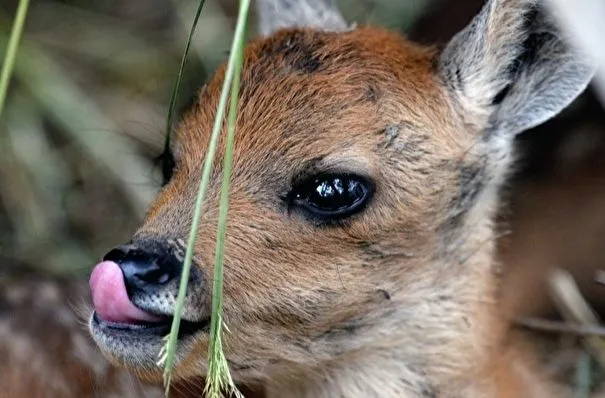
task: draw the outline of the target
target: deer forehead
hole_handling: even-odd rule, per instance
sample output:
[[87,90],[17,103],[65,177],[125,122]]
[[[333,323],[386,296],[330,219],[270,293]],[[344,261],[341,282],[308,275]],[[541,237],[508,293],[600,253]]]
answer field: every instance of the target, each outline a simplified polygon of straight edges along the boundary
[[[384,147],[400,138],[415,140],[418,135],[436,137],[430,140],[440,144],[450,144],[443,134],[454,140],[455,135],[446,134],[452,127],[453,116],[434,68],[435,51],[408,42],[400,36],[380,29],[364,28],[342,33],[321,32],[307,29],[287,29],[269,37],[252,42],[246,49],[241,84],[234,159],[235,169],[242,164],[264,167],[281,162],[308,162],[318,158],[339,157],[343,159],[366,158],[366,167],[375,167],[382,157]],[[205,154],[223,81],[224,71],[222,66],[200,93],[196,102],[186,115],[178,131],[176,152],[184,163],[198,164]]]

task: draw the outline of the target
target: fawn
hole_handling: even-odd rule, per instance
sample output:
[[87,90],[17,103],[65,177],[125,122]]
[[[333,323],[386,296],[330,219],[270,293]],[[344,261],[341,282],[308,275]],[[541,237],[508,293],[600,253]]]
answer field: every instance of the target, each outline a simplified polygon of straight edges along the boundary
[[[230,331],[224,335],[224,351],[236,381],[263,384],[269,397],[553,397],[509,334],[510,324],[498,310],[500,268],[493,254],[498,232],[493,220],[499,205],[500,191],[513,162],[513,137],[555,116],[586,88],[594,72],[591,60],[572,47],[554,28],[550,17],[529,0],[489,0],[472,22],[441,51],[416,45],[394,33],[371,27],[351,28],[329,0],[257,0],[262,37],[251,42],[245,50],[237,124],[225,261],[224,320]],[[95,310],[88,325],[94,339],[108,359],[150,380],[161,380],[162,370],[155,364],[173,314],[184,250],[201,169],[225,71],[223,66],[203,88],[177,129],[165,155],[165,185],[152,204],[144,221],[129,243],[111,250],[94,269],[90,282]],[[179,380],[206,375],[213,253],[222,168],[219,149],[208,192],[183,314],[175,374]]]

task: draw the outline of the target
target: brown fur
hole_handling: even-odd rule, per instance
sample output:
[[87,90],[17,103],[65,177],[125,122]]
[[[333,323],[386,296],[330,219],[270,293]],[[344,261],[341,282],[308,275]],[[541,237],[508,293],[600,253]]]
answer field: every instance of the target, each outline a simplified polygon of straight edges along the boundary
[[[523,42],[528,33],[517,13],[529,11],[530,2],[518,0],[492,0],[472,26],[440,54],[380,29],[362,28],[339,33],[307,28],[289,28],[253,42],[245,50],[234,154],[225,263],[223,318],[230,331],[223,336],[225,353],[236,381],[265,384],[268,397],[551,397],[554,393],[542,384],[540,375],[509,335],[510,322],[499,314],[499,268],[493,254],[498,233],[493,224],[501,186],[511,164],[513,135],[552,116],[586,86],[591,71],[572,59],[556,36],[541,37],[535,54],[519,65],[528,73],[510,73],[511,66],[523,53]],[[186,237],[225,70],[223,66],[201,91],[197,102],[182,121],[171,144],[177,166],[172,179],[156,198],[133,240],[174,242]],[[377,190],[364,212],[326,226],[287,206],[283,199],[299,176],[334,170],[364,175],[374,182]],[[195,249],[195,268],[204,280],[211,280],[222,166],[216,159]],[[160,380],[161,374],[152,354],[160,340],[142,346],[98,333],[95,338],[108,357],[149,379]],[[179,344],[176,377],[181,380],[205,375],[208,334],[201,332]],[[208,316],[208,305],[191,305],[210,302],[210,287],[201,282],[192,287],[183,316],[189,320]],[[525,97],[534,87],[552,102]],[[175,297],[176,290],[166,288],[165,297]],[[224,143],[221,139],[217,159],[221,159]]]
[[[494,238],[489,217],[478,221],[472,234],[448,248],[435,233],[461,227],[449,224],[452,201],[457,201],[461,169],[476,167],[473,151],[475,137],[446,100],[434,71],[435,53],[411,44],[393,34],[368,28],[338,35],[307,30],[290,30],[251,44],[246,51],[234,160],[225,270],[225,320],[231,332],[225,335],[226,352],[238,379],[268,382],[276,392],[296,390],[293,377],[312,378],[334,371],[335,383],[354,383],[354,378],[367,372],[370,379],[380,363],[400,366],[391,394],[450,396],[449,386],[483,396],[495,389],[501,391],[494,381],[520,379],[513,356],[505,355],[504,325],[498,320],[495,299],[496,281],[492,256]],[[182,122],[173,145],[178,167],[171,183],[159,194],[137,236],[185,237],[190,220],[183,217],[183,209],[191,209],[222,80],[222,69],[200,94],[199,102]],[[295,213],[288,217],[278,194],[287,191],[291,177],[316,160],[326,167],[345,167],[367,173],[378,181],[377,194],[369,210],[336,228],[315,228]],[[209,191],[204,221],[196,249],[199,267],[210,274],[213,251],[221,166],[217,165]],[[200,361],[207,349],[206,337],[201,335],[187,358],[179,366],[179,376],[186,377],[202,372]],[[362,358],[355,373],[347,374],[347,362]],[[304,68],[310,53],[317,59],[314,71]],[[494,358],[498,358],[497,374],[492,374]],[[289,57],[278,49],[292,47]],[[330,392],[317,390],[315,397]],[[386,134],[394,128],[397,136]],[[373,327],[380,318],[381,328]]]

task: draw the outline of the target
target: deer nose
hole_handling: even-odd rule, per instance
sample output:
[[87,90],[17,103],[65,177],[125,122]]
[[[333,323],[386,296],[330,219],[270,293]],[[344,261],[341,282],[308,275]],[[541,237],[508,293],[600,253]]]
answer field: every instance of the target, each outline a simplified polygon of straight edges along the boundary
[[180,277],[182,269],[182,262],[176,257],[172,248],[166,244],[159,243],[155,242],[136,242],[115,248],[110,251],[104,256],[103,261],[112,261],[118,264],[122,271],[127,292],[129,297],[139,293],[148,294],[156,293],[165,286],[175,279]]

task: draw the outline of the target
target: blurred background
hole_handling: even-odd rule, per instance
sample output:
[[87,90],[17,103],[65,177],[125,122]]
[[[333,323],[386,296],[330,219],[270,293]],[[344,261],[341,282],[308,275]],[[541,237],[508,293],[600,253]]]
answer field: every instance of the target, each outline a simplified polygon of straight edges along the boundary
[[[127,240],[142,217],[148,203],[160,186],[160,169],[156,159],[162,150],[169,97],[197,4],[197,0],[38,0],[31,4],[5,111],[0,119],[0,288],[8,289],[38,280],[58,281],[73,289],[75,296],[57,298],[57,305],[65,305],[86,296],[84,283],[92,266],[107,249]],[[577,282],[583,297],[597,315],[605,313],[605,287],[598,282],[599,270],[605,270],[605,111],[591,88],[557,118],[518,137],[519,163],[507,190],[507,205],[501,212],[501,228],[507,232],[500,245],[501,261],[505,266],[504,281],[507,310],[521,318],[568,321],[552,296],[547,273],[555,267],[568,270]],[[340,0],[341,9],[349,21],[376,24],[397,30],[423,43],[443,44],[479,10],[483,0]],[[192,45],[177,106],[181,110],[216,67],[227,58],[237,7],[236,0],[207,0]],[[549,371],[572,385],[589,379],[579,394],[599,393],[603,373],[597,362],[605,353],[588,349],[581,333],[537,329],[532,331],[545,342]],[[4,53],[17,1],[3,0],[0,6],[0,54]],[[49,304],[23,300],[9,308],[13,317],[35,317],[35,311],[50,312]],[[23,324],[22,333],[47,325]],[[66,342],[58,341],[51,349],[58,350]],[[583,367],[592,356],[593,366]]]
[[[127,238],[141,217],[147,203],[159,187],[160,179],[154,158],[160,154],[164,136],[169,96],[198,1],[145,0],[73,1],[44,0],[32,2],[8,101],[1,123],[0,192],[0,261],[6,266],[49,271],[55,273],[85,273],[104,250]],[[237,2],[208,0],[205,5],[189,58],[179,103],[185,103],[220,62],[225,61],[231,38]],[[343,9],[350,20],[373,22],[398,29],[409,26],[431,1],[342,1],[347,5]],[[0,43],[6,43],[17,2],[4,0],[0,9]]]

